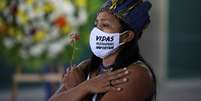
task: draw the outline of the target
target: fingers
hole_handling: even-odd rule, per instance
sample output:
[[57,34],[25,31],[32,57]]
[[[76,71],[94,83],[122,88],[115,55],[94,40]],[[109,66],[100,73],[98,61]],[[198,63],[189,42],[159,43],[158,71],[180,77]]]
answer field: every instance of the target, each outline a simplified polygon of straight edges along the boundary
[[110,90],[115,91],[121,91],[123,89],[119,87],[115,87],[111,86],[110,89]]
[[129,80],[126,78],[122,78],[124,79],[111,80],[111,85],[113,85],[113,86],[121,84],[127,82]]
[[111,86],[107,86],[104,90],[104,92],[113,91],[121,91],[123,88]]
[[115,80],[123,77],[127,75],[128,75],[129,71],[128,73],[128,70],[125,70],[121,71],[112,75],[108,77],[108,80]]
[[76,66],[75,64],[73,65],[72,65],[69,67],[68,67],[66,72],[72,71]]
[[124,69],[120,69],[109,73],[103,73],[95,77],[90,79],[91,80],[85,81],[89,84],[86,85],[90,85],[89,88],[90,88],[90,92],[100,93],[104,92],[113,91],[120,91],[123,89],[116,86],[117,85],[127,82],[128,80],[128,79],[124,77],[127,75],[128,75],[128,71],[125,67]]
[[122,68],[124,69],[120,69],[112,72],[107,75],[113,76],[111,75],[116,75],[127,70],[127,68]]
[[70,71],[70,67],[66,68],[65,74],[66,73]]
[[116,85],[122,84],[128,82],[128,78],[123,77],[127,75],[128,75],[128,71],[125,67],[124,69],[117,70],[106,75],[107,76],[107,80],[108,80],[106,84],[107,85],[105,89],[105,91],[110,91],[108,90],[115,91],[120,91],[123,89],[119,87],[116,87]]
[[[110,81],[107,87],[108,87],[109,87],[109,90],[116,91],[121,91],[123,89],[119,87],[116,87],[116,85],[122,84],[128,82],[128,79],[126,78],[122,78],[124,79],[112,80]],[[107,88],[107,89],[108,89],[108,88]]]
[[70,67],[66,68],[66,69],[63,75],[63,80],[68,74],[69,76],[70,71]]
[[67,73],[73,70],[76,66],[75,64],[73,65],[72,65],[68,67],[67,66],[66,73]]
[[68,67],[67,67],[64,74],[63,73],[62,79],[62,83],[65,79],[66,78],[71,74],[73,70],[76,66],[77,65],[72,65]]

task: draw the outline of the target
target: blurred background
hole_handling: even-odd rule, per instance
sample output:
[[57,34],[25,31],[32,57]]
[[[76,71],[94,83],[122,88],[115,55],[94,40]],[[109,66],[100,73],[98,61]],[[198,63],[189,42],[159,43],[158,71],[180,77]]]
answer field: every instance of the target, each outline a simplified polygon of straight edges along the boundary
[[[0,101],[46,101],[47,99],[58,86],[63,72],[65,68],[72,64],[76,64],[90,56],[88,43],[88,39],[90,31],[93,26],[97,11],[105,0],[1,0],[0,3]],[[141,52],[145,58],[152,66],[157,76],[158,86],[158,90],[157,101],[201,101],[201,64],[200,60],[201,54],[199,53],[201,50],[201,32],[199,28],[201,25],[201,5],[200,7],[201,1],[197,0],[151,0],[153,6],[150,13],[151,15],[151,25],[144,31],[144,35],[140,41],[140,46]],[[75,32],[79,33],[79,36],[71,37],[70,32]],[[77,40],[75,42],[71,40]]]

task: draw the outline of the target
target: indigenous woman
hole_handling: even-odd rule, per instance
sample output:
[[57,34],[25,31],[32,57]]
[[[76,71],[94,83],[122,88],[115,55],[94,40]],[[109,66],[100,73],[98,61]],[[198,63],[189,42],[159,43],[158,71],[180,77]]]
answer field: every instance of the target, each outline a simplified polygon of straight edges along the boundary
[[151,7],[151,3],[149,1],[141,0],[107,0],[98,13],[95,21],[95,25],[90,34],[89,42],[92,53],[92,55],[90,59],[85,60],[78,65],[72,66],[74,67],[69,67],[63,78],[63,83],[59,90],[48,100],[52,101],[151,101],[155,98],[156,94],[156,83],[155,76],[150,66],[146,62],[140,54],[138,43],[138,41],[142,35],[143,31],[148,25],[150,22],[149,11]]

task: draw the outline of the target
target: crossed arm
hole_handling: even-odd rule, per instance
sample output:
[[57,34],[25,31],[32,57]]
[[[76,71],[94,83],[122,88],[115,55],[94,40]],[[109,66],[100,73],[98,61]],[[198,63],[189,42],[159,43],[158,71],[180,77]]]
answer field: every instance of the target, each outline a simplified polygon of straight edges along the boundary
[[132,65],[128,67],[128,71],[130,72],[128,76],[128,82],[126,83],[120,84],[122,85],[117,85],[117,87],[120,87],[124,89],[120,92],[116,92],[110,91],[105,94],[102,98],[101,101],[144,101],[152,95],[154,90],[153,85],[153,81],[148,72],[146,69],[138,65]]
[[[113,73],[113,77],[110,79],[114,79],[114,76],[119,76],[115,79],[117,79],[114,83],[116,82],[116,84],[112,84],[115,86],[113,87],[107,87],[107,82],[103,80],[102,81],[102,86],[100,82],[99,84],[98,81],[101,81],[101,80],[94,80],[95,82],[96,83],[90,82],[86,83],[82,80],[77,80],[78,78],[80,79],[79,75],[75,72],[72,78],[69,76],[65,78],[71,78],[71,80],[76,81],[77,81],[78,84],[74,84],[66,86],[64,87],[68,89],[63,91],[63,92],[56,94],[50,98],[50,101],[83,101],[86,96],[91,93],[100,93],[105,92],[105,94],[102,98],[101,101],[143,101],[151,95],[153,91],[153,83],[146,69],[141,67],[137,65],[132,65],[128,67],[129,74],[127,75],[126,76],[123,72],[123,70],[119,70],[119,72]],[[122,80],[124,79],[118,79],[122,77],[125,78],[125,76],[128,80],[128,82],[123,82]],[[119,91],[115,88],[122,88],[121,91]],[[98,77],[98,76],[93,78],[91,79],[97,79]],[[86,86],[89,85],[93,86],[94,87],[90,87]],[[75,76],[76,74],[77,76],[77,77]]]

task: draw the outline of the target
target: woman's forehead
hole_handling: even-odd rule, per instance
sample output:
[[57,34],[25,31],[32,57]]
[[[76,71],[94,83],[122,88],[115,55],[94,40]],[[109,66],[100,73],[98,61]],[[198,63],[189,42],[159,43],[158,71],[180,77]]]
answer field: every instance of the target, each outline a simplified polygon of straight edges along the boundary
[[101,20],[102,21],[106,20],[113,21],[118,21],[116,17],[113,15],[105,11],[104,12],[100,12],[96,18],[96,20]]

